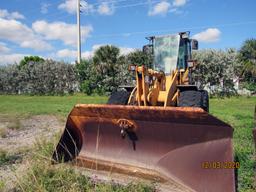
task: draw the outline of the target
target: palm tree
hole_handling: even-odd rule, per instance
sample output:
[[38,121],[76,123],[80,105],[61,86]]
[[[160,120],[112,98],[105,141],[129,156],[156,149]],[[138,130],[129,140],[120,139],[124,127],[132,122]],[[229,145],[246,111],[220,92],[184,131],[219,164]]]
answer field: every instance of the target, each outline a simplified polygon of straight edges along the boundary
[[120,57],[120,52],[119,48],[114,46],[108,45],[104,46],[102,46],[96,50],[94,55],[93,60],[94,67],[97,73],[95,79],[96,77],[96,81],[104,87],[105,91],[112,91],[118,87],[118,82],[117,75],[120,71],[119,72],[119,67],[120,67],[118,62]]
[[114,71],[115,71],[115,67],[117,63],[119,56],[120,52],[119,48],[118,48],[114,46],[106,45],[107,46],[102,46],[98,49],[96,51],[94,55],[93,60],[94,64],[100,68],[100,69],[109,73],[112,75],[111,73]]
[[239,52],[239,58],[242,63],[243,63],[242,74],[244,76],[245,76],[250,79],[255,81],[256,77],[256,39],[252,38],[253,39],[249,39],[244,42]]

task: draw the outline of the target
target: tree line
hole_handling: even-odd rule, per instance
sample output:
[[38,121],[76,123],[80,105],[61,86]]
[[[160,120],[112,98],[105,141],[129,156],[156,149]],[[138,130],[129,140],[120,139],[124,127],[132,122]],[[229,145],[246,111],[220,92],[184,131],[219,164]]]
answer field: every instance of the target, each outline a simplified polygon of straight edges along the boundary
[[240,84],[240,89],[244,88],[250,91],[254,94],[256,93],[256,39],[247,39],[238,51],[234,49],[226,49],[225,51],[221,50],[209,49],[198,51],[193,52],[193,58],[197,60],[198,64],[195,69],[193,76],[196,83],[202,88],[207,88],[210,90],[211,94],[223,96],[227,95],[233,95],[237,93],[234,84],[238,81]]
[[[26,57],[19,63],[0,67],[0,94],[20,94],[43,95],[54,95],[71,94],[75,92],[83,92],[88,95],[93,94],[108,94],[117,89],[121,85],[131,85],[134,78],[132,73],[128,71],[128,66],[132,64],[152,66],[153,59],[151,55],[140,50],[136,50],[126,55],[121,55],[119,47],[107,45],[97,49],[92,59],[84,60],[79,64],[72,65],[67,63],[48,60],[35,56]],[[198,61],[193,73],[193,79],[200,88],[208,88],[212,94],[221,95],[229,95],[236,94],[236,90],[234,86],[236,80],[242,81],[242,86],[254,92],[256,91],[256,39],[250,39],[245,41],[238,52],[234,49],[220,50],[211,49],[201,50],[193,52],[193,58]]]
[[75,72],[73,66],[62,62],[58,62],[51,60],[45,60],[41,58],[31,56],[33,57],[26,57],[18,64],[4,66],[0,68],[0,94],[20,94],[43,95],[60,95],[66,93],[73,93],[76,89],[76,77]]

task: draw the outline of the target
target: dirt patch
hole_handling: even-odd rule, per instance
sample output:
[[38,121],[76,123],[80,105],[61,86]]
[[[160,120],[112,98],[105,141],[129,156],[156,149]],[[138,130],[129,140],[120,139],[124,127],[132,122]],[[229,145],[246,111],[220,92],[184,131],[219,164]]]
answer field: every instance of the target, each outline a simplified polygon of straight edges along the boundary
[[[1,154],[6,153],[6,157],[0,161],[0,181],[3,181],[5,191],[9,191],[16,179],[16,174],[20,175],[20,174],[24,173],[27,167],[26,155],[32,150],[36,142],[43,139],[45,140],[49,140],[53,139],[53,136],[60,132],[64,129],[64,122],[58,119],[57,117],[48,115],[39,115],[37,116],[33,116],[29,118],[25,119],[16,119],[10,118],[6,116],[0,116],[0,144]],[[0,191],[4,190],[0,188]]]
[[37,140],[42,138],[49,139],[58,132],[62,130],[64,127],[64,123],[58,120],[58,118],[54,116],[44,115],[39,115],[37,116],[33,116],[27,119],[20,119],[19,122],[20,123],[19,128],[14,129],[10,128],[7,127],[14,123],[7,120],[9,119],[5,119],[1,118],[2,123],[1,121],[0,129],[5,130],[5,134],[3,138],[0,139],[0,148],[3,150],[16,153],[16,152],[20,152],[20,150],[28,149],[32,147]]

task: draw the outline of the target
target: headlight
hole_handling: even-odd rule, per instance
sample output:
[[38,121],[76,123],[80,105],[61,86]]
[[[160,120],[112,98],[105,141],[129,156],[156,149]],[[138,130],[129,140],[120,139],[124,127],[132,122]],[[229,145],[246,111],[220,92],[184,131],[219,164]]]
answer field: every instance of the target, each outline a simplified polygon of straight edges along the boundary
[[138,66],[134,65],[129,65],[129,66],[128,70],[131,71],[136,71],[136,67]]

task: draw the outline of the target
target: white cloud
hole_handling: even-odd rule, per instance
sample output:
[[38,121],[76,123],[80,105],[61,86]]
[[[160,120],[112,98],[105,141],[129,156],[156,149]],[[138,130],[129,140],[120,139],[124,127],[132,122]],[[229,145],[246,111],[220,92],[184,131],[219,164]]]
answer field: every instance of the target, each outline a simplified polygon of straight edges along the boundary
[[5,43],[0,42],[0,54],[9,52],[10,50],[6,45]]
[[[77,25],[75,24],[68,24],[64,22],[58,22],[48,23],[47,21],[41,20],[39,21],[37,21],[32,24],[32,29],[33,27],[34,31],[42,35],[43,35],[44,38],[48,40],[59,40],[63,41],[66,45],[71,45],[75,46],[77,43]],[[81,26],[81,38],[83,42],[90,34],[93,30],[93,27],[89,25],[87,26]]]
[[23,15],[18,12],[9,12],[5,9],[0,9],[0,18],[11,19],[23,19],[25,18],[24,15]]
[[172,5],[168,2],[164,0],[165,1],[161,1],[161,2],[156,4],[152,9],[153,10],[150,10],[148,14],[151,16],[160,15],[164,15],[162,16],[166,15],[169,10],[169,9],[171,6]]
[[104,15],[112,15],[114,12],[114,7],[112,3],[112,5],[108,4],[110,3],[104,2],[100,4],[97,11],[98,11],[99,14]]
[[123,55],[128,55],[130,53],[135,51],[137,49],[133,48],[125,47],[120,47],[120,54]]
[[61,9],[67,11],[69,13],[76,13],[77,7],[77,0],[66,0],[65,2],[60,4],[58,7],[58,9]]
[[[89,4],[89,3],[85,1],[82,1],[80,2],[81,6],[81,11],[88,14],[97,12],[98,14],[103,15],[110,15],[114,14],[115,9],[114,8],[114,4],[110,2],[105,1],[97,4],[99,5],[97,6],[92,5],[94,4]],[[66,0],[58,6],[58,9],[63,10],[69,13],[70,14],[76,14],[77,10],[77,0]]]
[[47,3],[41,3],[41,10],[40,10],[42,14],[47,14],[48,13],[48,9],[51,4]]
[[81,57],[84,59],[91,59],[93,56],[95,51],[86,51],[82,53]]
[[173,5],[173,6],[178,7],[184,6],[187,2],[187,0],[174,0]]
[[155,5],[152,9],[149,10],[148,15],[151,16],[160,15],[165,16],[168,12],[175,13],[181,13],[183,12],[179,10],[181,6],[182,7],[185,6],[188,1],[189,0],[174,0],[171,5],[167,0],[162,0],[162,1],[156,4]]
[[23,56],[28,56],[24,54],[8,54],[6,55],[1,55],[0,57],[1,57],[0,61],[0,65],[3,65],[12,64],[16,62],[18,63],[25,57]]
[[34,31],[19,21],[15,20],[8,20],[0,18],[0,39],[7,40],[20,45],[22,47],[27,48],[31,48],[35,50],[48,50],[52,49],[51,45],[48,43],[42,40],[38,35],[34,33]]
[[[68,58],[75,59],[77,56],[77,52],[76,50],[64,49],[63,50],[59,50],[56,54],[57,57],[60,58]],[[91,51],[88,51],[82,52],[81,57],[87,59],[88,59],[92,58],[96,50],[102,46],[107,45],[105,44],[95,44],[94,46],[93,44]],[[135,51],[137,49],[126,47],[119,47],[121,56],[122,55],[126,55],[130,53],[131,52]]]
[[[75,59],[77,56],[77,51],[75,50],[65,49],[61,49],[63,50],[59,50],[56,54],[57,57],[60,58],[68,58]],[[81,57],[87,59],[88,59],[92,58],[96,50],[101,46],[103,46],[103,44],[97,44],[92,46],[92,50],[90,51],[86,51],[81,53]]]
[[[65,2],[61,3],[58,7],[58,9],[64,10],[71,14],[75,14],[77,11],[77,0],[65,0]],[[80,2],[81,6],[81,11],[83,12],[90,13],[88,12],[93,12],[94,10],[94,6],[90,4],[85,1],[82,1]]]
[[57,57],[62,58],[75,58],[77,55],[77,51],[73,50],[65,49],[61,50],[60,50],[56,53]]
[[40,50],[44,51],[47,50],[51,50],[52,48],[52,46],[46,42],[42,40],[36,39],[30,39],[32,40],[24,41],[20,44],[21,47],[26,48],[32,48],[36,50]]
[[[59,50],[56,54],[56,55],[58,58],[67,59],[76,59],[77,57],[77,51],[75,50],[65,49],[61,49],[63,50]],[[89,59],[93,57],[95,51],[94,50],[92,51],[86,51],[81,53],[81,57],[87,59]]]
[[194,35],[193,38],[199,40],[197,41],[206,42],[215,42],[219,40],[220,39],[221,31],[219,29],[215,28],[208,28],[208,29],[199,33]]

